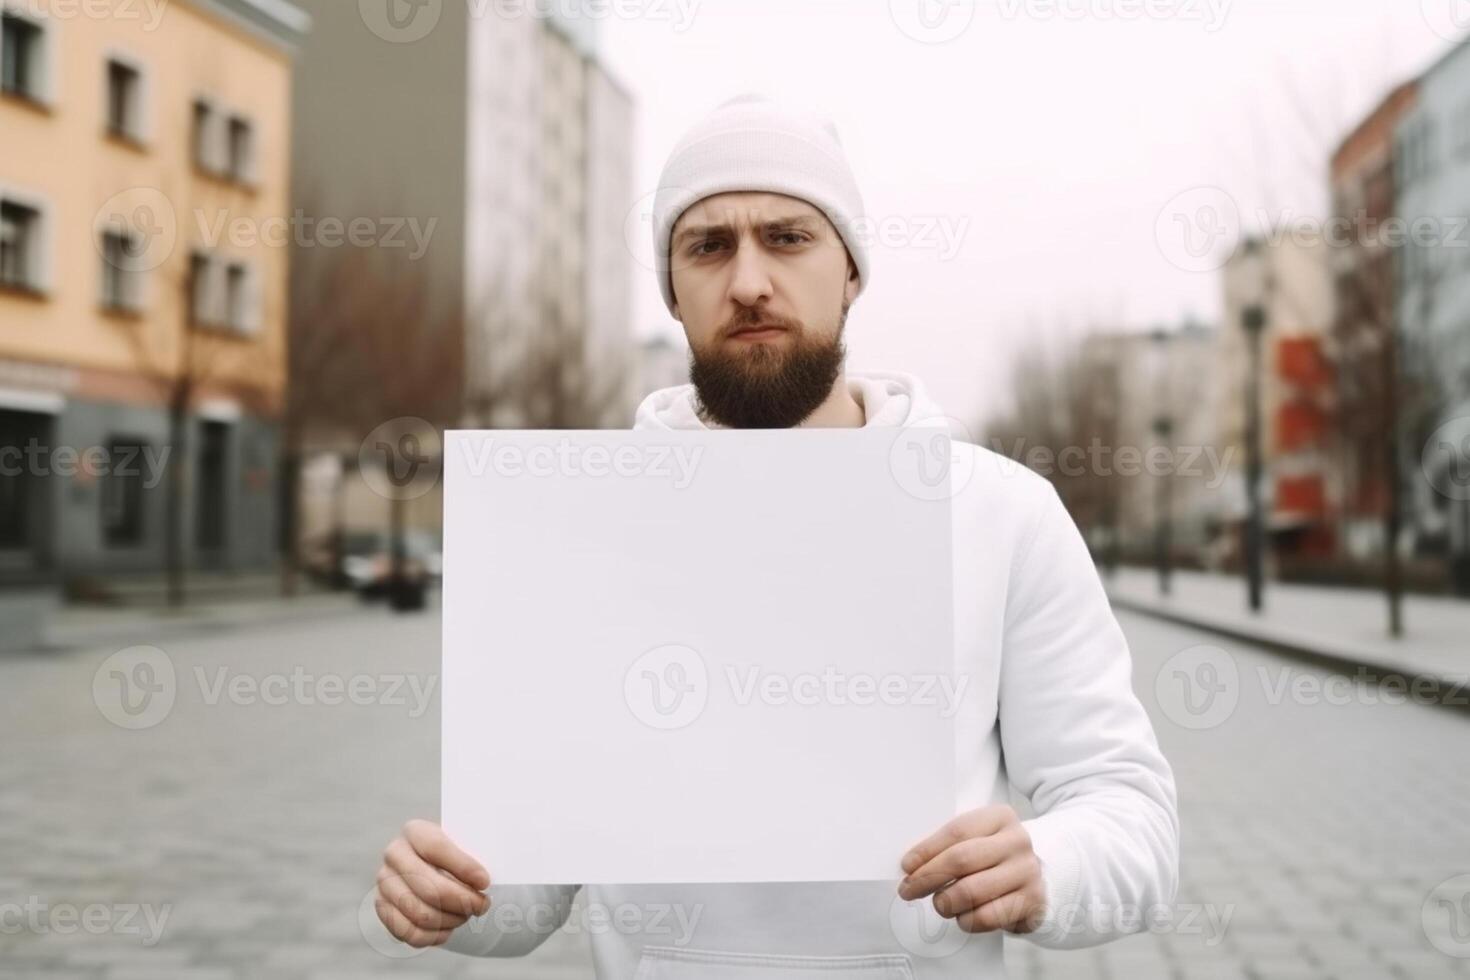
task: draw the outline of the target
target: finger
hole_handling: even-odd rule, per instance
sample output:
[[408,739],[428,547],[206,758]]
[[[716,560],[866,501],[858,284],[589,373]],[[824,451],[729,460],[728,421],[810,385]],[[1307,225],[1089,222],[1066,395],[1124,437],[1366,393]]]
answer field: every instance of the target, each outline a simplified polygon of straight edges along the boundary
[[1014,844],[1002,835],[966,839],[953,845],[903,879],[899,884],[898,895],[905,900],[913,900],[936,892],[957,879],[987,870],[998,865],[1013,852]]
[[379,918],[390,933],[397,939],[416,948],[442,944],[447,941],[452,932],[451,930],[432,931],[423,930],[410,921],[398,908],[385,899],[380,897],[374,901]]
[[1033,904],[1025,891],[1015,891],[982,904],[977,908],[959,915],[955,920],[963,932],[978,933],[1026,926],[1025,932],[1036,927],[1045,911],[1044,906]]
[[484,866],[452,842],[439,825],[422,820],[411,820],[404,826],[403,835],[419,856],[433,866],[444,869],[474,889],[482,891],[490,885],[490,876]]
[[935,894],[933,902],[936,911],[944,918],[954,918],[1021,889],[1030,879],[1032,871],[1027,861],[1004,861],[999,865],[986,871],[962,877]]
[[400,876],[419,897],[434,908],[454,913],[479,914],[488,909],[489,901],[486,896],[473,890],[452,876],[442,873],[427,862],[402,838],[396,838],[384,852],[385,865],[394,873]]
[[910,849],[900,863],[905,874],[910,874],[948,848],[968,838],[987,836],[999,830],[1014,817],[1014,810],[1007,805],[997,804],[960,814],[947,823],[932,835]]
[[401,911],[409,920],[422,929],[436,931],[457,928],[468,920],[466,915],[444,911],[430,905],[418,896],[402,876],[384,867],[380,869],[377,880],[379,894]]

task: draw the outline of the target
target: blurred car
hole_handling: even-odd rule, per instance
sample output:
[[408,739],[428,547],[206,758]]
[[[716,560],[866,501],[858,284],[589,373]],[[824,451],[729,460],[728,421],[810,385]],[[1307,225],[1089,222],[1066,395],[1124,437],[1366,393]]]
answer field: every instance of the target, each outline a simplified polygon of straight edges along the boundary
[[340,546],[334,547],[333,537],[329,535],[322,539],[308,560],[308,567],[315,576],[336,588],[350,588],[367,601],[387,597],[401,608],[421,608],[427,587],[442,576],[442,554],[437,539],[432,533],[420,530],[409,530],[404,535],[405,554],[402,579],[395,590],[392,578],[392,545],[390,536],[384,531],[350,531],[341,535]]

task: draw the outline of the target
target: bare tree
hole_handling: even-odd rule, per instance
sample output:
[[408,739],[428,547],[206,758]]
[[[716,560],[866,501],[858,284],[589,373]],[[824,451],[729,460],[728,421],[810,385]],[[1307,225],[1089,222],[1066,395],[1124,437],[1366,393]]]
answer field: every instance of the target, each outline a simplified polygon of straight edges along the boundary
[[[462,411],[464,354],[461,308],[451,299],[433,295],[427,264],[383,246],[326,246],[299,243],[293,253],[290,376],[283,456],[289,505],[285,590],[294,591],[301,557],[295,510],[299,496],[299,476],[311,443],[332,445],[354,466],[362,440],[378,426],[400,419],[422,419],[438,431],[457,422]],[[389,522],[394,581],[402,581],[405,558],[406,497],[389,494]]]
[[[1081,450],[1085,460],[1093,460],[1095,447],[1111,453],[1119,444],[1121,397],[1121,364],[1100,345],[1083,341],[1064,354],[1054,354],[1041,344],[1031,344],[1017,355],[1012,366],[1013,407],[1010,412],[983,428],[992,449],[1024,464],[1038,448],[1044,454],[1039,461],[1060,461],[1066,449]],[[1049,475],[1077,523],[1094,538],[1100,531],[1107,545],[1101,560],[1109,571],[1118,564],[1120,542],[1120,503],[1123,489],[1115,472],[1102,472],[1089,464],[1057,466]]]
[[[257,414],[269,416],[277,411],[272,390],[282,368],[260,336],[238,324],[213,323],[200,309],[200,284],[191,255],[179,262],[170,254],[158,266],[165,293],[177,296],[180,316],[170,321],[143,315],[122,315],[114,321],[130,347],[137,373],[154,387],[167,411],[169,453],[165,471],[166,518],[165,527],[165,563],[168,603],[176,607],[185,603],[188,551],[185,522],[187,493],[191,481],[190,422],[202,392],[226,391]],[[139,238],[131,238],[122,255],[104,254],[104,261],[115,264],[120,274],[135,275],[148,265],[149,250],[160,246],[151,227]],[[115,227],[104,225],[102,230],[128,233],[128,223],[113,215]],[[176,200],[165,189],[164,199]]]
[[467,393],[465,408],[467,420],[486,427],[504,423],[535,429],[592,429],[605,427],[624,406],[630,371],[629,350],[617,350],[618,363],[598,362],[609,353],[595,349],[590,324],[569,314],[563,301],[545,291],[534,304],[535,322],[527,324],[520,314],[523,305],[511,301],[510,284],[503,275],[490,272],[471,307],[470,329],[482,331],[487,342],[479,348],[492,363],[477,366],[478,381]]

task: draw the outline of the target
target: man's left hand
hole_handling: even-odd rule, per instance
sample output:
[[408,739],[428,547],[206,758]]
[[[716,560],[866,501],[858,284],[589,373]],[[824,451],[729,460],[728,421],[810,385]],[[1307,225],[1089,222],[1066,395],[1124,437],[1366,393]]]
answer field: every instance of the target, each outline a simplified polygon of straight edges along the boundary
[[1030,837],[1012,806],[995,805],[961,814],[908,852],[900,863],[907,876],[899,884],[898,895],[906,901],[934,894],[933,905],[942,917],[955,919],[964,932],[975,933],[1001,929],[1018,934],[1032,931],[1040,924],[1046,910],[1046,894],[1040,859],[1034,853]]

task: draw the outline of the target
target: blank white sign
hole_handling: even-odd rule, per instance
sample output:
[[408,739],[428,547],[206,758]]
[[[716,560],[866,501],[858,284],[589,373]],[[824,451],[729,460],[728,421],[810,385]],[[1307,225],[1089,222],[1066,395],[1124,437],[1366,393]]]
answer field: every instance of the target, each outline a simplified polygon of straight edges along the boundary
[[442,686],[442,823],[450,836],[484,863],[498,884],[888,880],[900,877],[901,855],[955,814],[951,522],[945,472],[922,469],[926,457],[949,459],[947,435],[904,446],[900,429],[570,432],[452,431],[446,434]]

